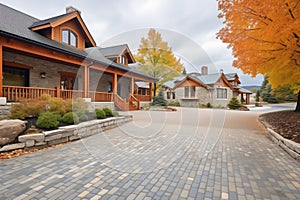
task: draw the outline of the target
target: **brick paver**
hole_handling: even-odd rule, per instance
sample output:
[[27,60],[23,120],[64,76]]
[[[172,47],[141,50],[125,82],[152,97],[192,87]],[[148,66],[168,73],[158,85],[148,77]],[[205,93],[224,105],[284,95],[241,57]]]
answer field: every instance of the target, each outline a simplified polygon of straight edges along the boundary
[[163,199],[300,199],[300,164],[265,136],[263,128],[257,121],[257,114],[249,112],[236,112],[230,111],[181,108],[178,112],[143,111],[133,112],[134,118],[133,122],[94,136],[57,148],[35,153],[4,161],[0,161],[0,199]]

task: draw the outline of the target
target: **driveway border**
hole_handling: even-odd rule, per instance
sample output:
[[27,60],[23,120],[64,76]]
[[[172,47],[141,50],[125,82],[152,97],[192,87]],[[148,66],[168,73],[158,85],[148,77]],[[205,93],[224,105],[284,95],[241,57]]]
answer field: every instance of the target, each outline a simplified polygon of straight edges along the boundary
[[263,120],[261,116],[259,116],[258,121],[266,128],[268,135],[268,136],[272,141],[278,145],[283,149],[295,159],[299,161],[300,161],[300,144],[290,140],[283,137],[272,129],[270,128],[271,126],[267,122]]

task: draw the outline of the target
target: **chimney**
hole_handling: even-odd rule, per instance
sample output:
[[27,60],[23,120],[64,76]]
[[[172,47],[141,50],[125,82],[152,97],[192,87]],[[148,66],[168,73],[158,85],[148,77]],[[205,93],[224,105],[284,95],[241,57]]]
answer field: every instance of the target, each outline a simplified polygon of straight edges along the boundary
[[75,11],[79,12],[80,15],[81,13],[82,12],[77,9],[71,6],[67,6],[69,7],[66,7],[66,13],[68,13],[75,12]]
[[207,75],[208,73],[208,67],[206,66],[202,66],[201,71],[202,76],[203,75]]
[[223,72],[223,69],[220,69],[220,74],[224,73]]

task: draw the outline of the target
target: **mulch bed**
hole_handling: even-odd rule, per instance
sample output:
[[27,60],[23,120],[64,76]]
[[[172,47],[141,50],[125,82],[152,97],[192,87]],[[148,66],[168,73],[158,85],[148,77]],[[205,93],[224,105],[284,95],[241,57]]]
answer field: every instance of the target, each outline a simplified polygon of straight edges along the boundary
[[300,143],[300,112],[286,111],[282,111],[280,112],[268,113],[261,115],[261,118],[271,126],[272,127],[269,127],[282,136],[287,139],[289,139],[295,142]]
[[23,155],[28,154],[35,152],[42,151],[49,149],[54,148],[65,145],[66,144],[70,143],[71,142],[67,142],[59,144],[46,147],[44,147],[40,149],[35,149],[37,148],[25,150],[23,149],[15,150],[13,151],[0,153],[0,160],[4,160],[16,157]]

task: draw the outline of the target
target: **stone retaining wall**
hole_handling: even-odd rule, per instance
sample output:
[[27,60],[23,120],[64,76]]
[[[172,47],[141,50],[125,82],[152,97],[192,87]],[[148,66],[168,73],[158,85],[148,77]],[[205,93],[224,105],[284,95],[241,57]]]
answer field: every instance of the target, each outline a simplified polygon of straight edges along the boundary
[[114,128],[118,126],[127,122],[132,121],[132,116],[124,116],[120,117],[114,117],[101,120],[95,120],[79,123],[81,124],[61,127],[56,130],[46,131],[42,133],[27,135],[22,135],[18,137],[19,143],[11,144],[6,145],[1,148],[0,151],[1,152],[9,151],[19,149],[40,148],[62,143],[76,140],[93,135],[97,134],[106,130]]
[[300,160],[300,144],[292,141],[283,137],[279,134],[275,132],[275,131],[271,129],[269,124],[261,119],[261,117],[259,117],[259,121],[264,125],[267,130],[269,138],[275,143],[285,150],[288,153],[295,159],[298,160]]

